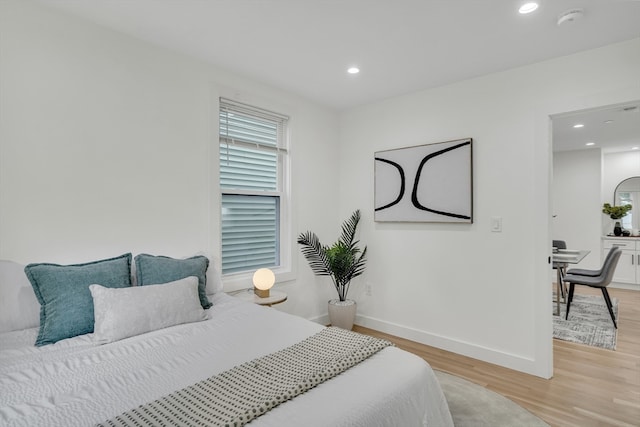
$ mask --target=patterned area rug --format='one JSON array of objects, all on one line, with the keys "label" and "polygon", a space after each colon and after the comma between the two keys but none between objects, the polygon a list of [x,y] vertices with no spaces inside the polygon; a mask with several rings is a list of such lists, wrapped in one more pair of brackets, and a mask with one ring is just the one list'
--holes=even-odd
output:
[{"label": "patterned area rug", "polygon": [[[561,316],[553,316],[553,338],[612,350],[616,348],[617,331],[614,326],[602,295],[581,295],[575,294],[572,302],[568,320],[565,320],[566,304],[561,302]],[[618,322],[618,302],[617,298],[612,298],[613,310]]]}]

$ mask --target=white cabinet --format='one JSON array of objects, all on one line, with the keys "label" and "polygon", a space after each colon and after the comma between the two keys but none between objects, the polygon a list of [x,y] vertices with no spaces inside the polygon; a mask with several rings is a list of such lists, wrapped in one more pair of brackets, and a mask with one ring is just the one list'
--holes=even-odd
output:
[{"label": "white cabinet", "polygon": [[636,285],[640,285],[640,238],[603,238],[602,243],[602,260],[613,246],[617,246],[621,248],[622,252],[612,282]]}]

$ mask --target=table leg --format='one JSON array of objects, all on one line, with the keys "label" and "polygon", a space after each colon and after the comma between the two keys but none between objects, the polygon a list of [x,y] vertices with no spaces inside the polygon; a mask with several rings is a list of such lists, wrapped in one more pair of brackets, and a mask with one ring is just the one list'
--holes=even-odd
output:
[{"label": "table leg", "polygon": [[561,287],[561,274],[559,266],[557,269],[557,279],[556,300],[556,311],[555,315],[559,316],[560,314],[560,307]]}]

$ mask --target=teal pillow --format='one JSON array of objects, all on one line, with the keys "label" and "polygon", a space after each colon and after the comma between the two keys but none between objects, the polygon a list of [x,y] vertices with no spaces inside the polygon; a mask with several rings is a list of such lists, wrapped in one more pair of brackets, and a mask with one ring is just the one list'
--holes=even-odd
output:
[{"label": "teal pillow", "polygon": [[137,283],[139,286],[168,283],[191,276],[198,276],[198,292],[200,301],[202,308],[207,309],[212,305],[209,301],[206,294],[206,274],[209,264],[208,258],[204,256],[196,256],[184,259],[177,259],[164,256],[155,256],[147,254],[140,254],[135,257]]},{"label": "teal pillow", "polygon": [[89,288],[90,284],[99,284],[105,287],[114,288],[119,288],[131,286],[131,252],[118,257],[81,264],[69,265],[50,264],[46,263],[30,264],[25,267],[25,272],[33,288],[40,305],[40,327],[35,345],[40,346],[53,343],[68,338],[93,332],[94,326],[94,313],[93,300]]}]

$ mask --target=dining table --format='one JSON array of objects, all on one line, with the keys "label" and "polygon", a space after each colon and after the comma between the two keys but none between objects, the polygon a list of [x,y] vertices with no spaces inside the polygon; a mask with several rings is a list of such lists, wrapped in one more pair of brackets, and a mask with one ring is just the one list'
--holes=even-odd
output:
[{"label": "dining table", "polygon": [[554,249],[552,256],[553,267],[557,270],[556,293],[556,308],[555,315],[560,315],[560,297],[562,293],[563,284],[562,281],[562,273],[561,268],[562,264],[577,264],[581,261],[591,252],[590,250],[568,249],[560,249],[556,250]]}]

